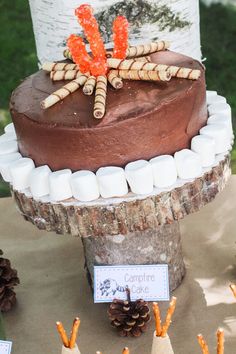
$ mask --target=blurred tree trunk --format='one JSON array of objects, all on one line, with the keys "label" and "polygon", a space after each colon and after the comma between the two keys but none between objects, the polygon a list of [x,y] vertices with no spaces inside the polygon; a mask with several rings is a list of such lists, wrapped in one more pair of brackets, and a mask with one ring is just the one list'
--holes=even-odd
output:
[{"label": "blurred tree trunk", "polygon": [[[170,40],[172,43],[171,49],[191,56],[197,59],[201,57],[200,45],[199,22],[199,0],[144,0],[94,0],[92,3],[97,19],[99,20],[100,28],[107,46],[111,46],[112,36],[111,29],[113,20],[117,15],[121,14],[127,17],[130,23],[130,44],[134,44],[148,42],[160,39]],[[62,53],[66,42],[66,38],[72,33],[76,33],[81,34],[81,29],[74,14],[74,9],[84,2],[84,0],[29,0],[31,11],[38,56],[40,62],[59,60],[63,58]]]}]

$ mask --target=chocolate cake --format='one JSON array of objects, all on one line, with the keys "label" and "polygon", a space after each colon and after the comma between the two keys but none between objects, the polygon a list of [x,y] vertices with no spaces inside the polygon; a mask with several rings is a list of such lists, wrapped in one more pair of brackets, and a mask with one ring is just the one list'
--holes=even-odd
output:
[{"label": "chocolate cake", "polygon": [[151,55],[152,62],[202,70],[199,80],[189,80],[177,78],[173,78],[168,82],[162,82],[124,81],[124,88],[115,91],[109,84],[107,96],[106,114],[102,120],[98,120],[93,117],[94,96],[84,96],[82,90],[78,90],[59,103],[45,110],[40,107],[40,102],[50,94],[61,87],[64,82],[52,82],[47,74],[42,70],[24,80],[20,86],[13,92],[10,103],[10,109],[18,140],[19,150],[23,156],[32,158],[36,166],[47,165],[53,170],[69,168],[73,171],[84,169],[95,171],[102,166],[125,166],[128,162],[143,159],[148,160],[155,156],[166,154],[173,154],[179,150],[190,147],[191,140],[207,122],[205,75],[203,65],[189,57],[169,51],[161,51]]}]

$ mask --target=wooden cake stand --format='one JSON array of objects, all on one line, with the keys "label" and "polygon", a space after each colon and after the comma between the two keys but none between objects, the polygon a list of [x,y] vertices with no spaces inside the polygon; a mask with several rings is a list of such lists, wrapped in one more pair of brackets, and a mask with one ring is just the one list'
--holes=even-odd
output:
[{"label": "wooden cake stand", "polygon": [[93,265],[133,264],[156,264],[165,263],[169,265],[170,290],[174,290],[180,284],[185,273],[185,267],[182,254],[179,221],[187,215],[197,211],[215,198],[218,193],[224,188],[231,174],[230,163],[230,153],[226,155],[219,155],[215,164],[212,168],[205,170],[201,177],[188,181],[179,180],[171,189],[163,191],[156,189],[148,196],[135,195],[130,193],[123,198],[103,199],[87,203],[82,203],[72,199],[58,203],[52,202],[48,199],[34,200],[30,194],[12,191],[14,198],[23,217],[34,224],[40,229],[48,231],[54,231],[59,234],[68,234],[81,237],[84,249],[86,267],[90,281],[93,282]]}]

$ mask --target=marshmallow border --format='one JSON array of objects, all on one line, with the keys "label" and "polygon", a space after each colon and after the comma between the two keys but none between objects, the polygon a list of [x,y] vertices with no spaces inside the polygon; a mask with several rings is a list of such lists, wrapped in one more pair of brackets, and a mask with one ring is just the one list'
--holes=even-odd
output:
[{"label": "marshmallow border", "polygon": [[[186,179],[181,179],[178,177],[175,183],[169,187],[165,188],[158,188],[154,186],[152,192],[145,194],[136,194],[130,191],[126,195],[119,197],[114,197],[104,198],[100,196],[99,198],[92,201],[86,202],[80,201],[73,197],[67,200],[63,200],[57,201],[51,199],[49,195],[42,197],[36,199],[44,203],[61,204],[65,205],[88,206],[114,204],[118,204],[124,201],[128,201],[144,199],[148,197],[160,194],[164,192],[168,192],[182,186],[187,183],[191,182],[198,178],[202,176],[207,172],[209,172],[212,168],[217,166],[224,159],[226,155],[228,155],[232,148],[233,140],[229,143],[230,147],[226,152],[216,155],[214,163],[211,166],[202,168],[202,173],[198,176],[194,178]],[[206,94],[207,98],[209,97],[209,101],[207,100],[207,107],[214,104],[213,100],[216,98],[217,103],[217,97],[223,97],[216,94],[215,95],[215,91],[207,91]],[[28,197],[33,198],[30,188],[26,188],[28,189],[18,191],[24,193]],[[10,122],[5,128],[5,132],[8,126],[12,129],[13,126]],[[125,171],[125,168],[122,169]],[[193,150],[187,149],[191,151]]]}]

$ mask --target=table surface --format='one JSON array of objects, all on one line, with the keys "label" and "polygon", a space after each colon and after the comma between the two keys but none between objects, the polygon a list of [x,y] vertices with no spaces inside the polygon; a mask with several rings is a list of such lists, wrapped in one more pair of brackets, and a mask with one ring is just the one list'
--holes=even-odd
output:
[{"label": "table surface", "polygon": [[[13,265],[18,271],[21,283],[16,289],[18,302],[15,308],[4,316],[7,338],[13,341],[13,353],[22,354],[59,354],[61,346],[55,326],[56,320],[61,320],[69,333],[70,328],[74,317],[78,315],[81,319],[80,335],[78,343],[82,354],[92,354],[99,350],[104,354],[121,354],[123,346],[129,346],[131,354],[150,354],[154,324],[153,319],[150,323],[148,331],[138,339],[128,338],[120,338],[110,325],[107,316],[107,304],[93,304],[93,300],[83,267],[84,263],[82,245],[80,239],[68,235],[64,236],[39,230],[29,223],[24,221],[17,211],[11,198],[0,199],[0,246],[5,256],[11,260]],[[200,349],[195,336],[201,331],[206,338],[211,353],[216,353],[216,341],[215,332],[219,326],[224,328],[226,336],[225,354],[234,354],[236,345],[236,301],[228,288],[229,282],[236,282],[236,249],[235,240],[236,220],[235,216],[236,202],[236,176],[233,176],[225,190],[211,203],[197,213],[186,217],[181,223],[183,248],[187,270],[187,274],[182,284],[173,294],[178,297],[177,307],[169,333],[175,354],[201,354]],[[168,303],[160,303],[161,309],[164,315]]]}]

